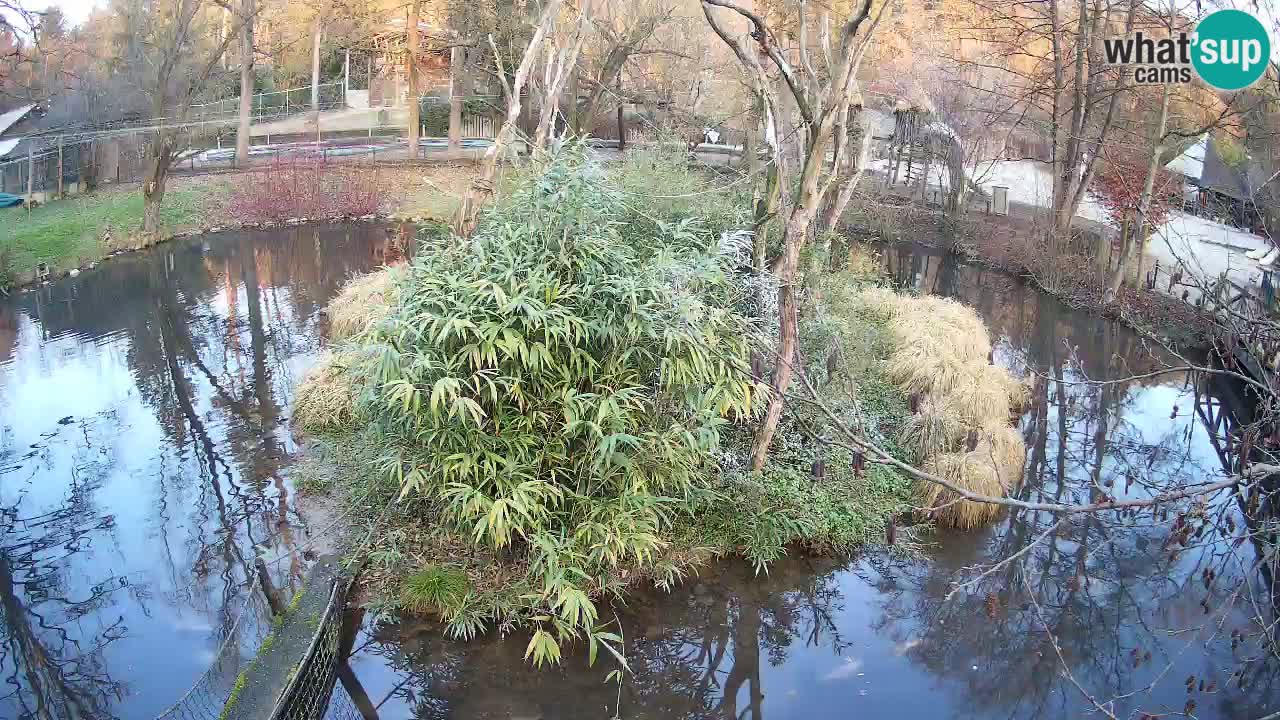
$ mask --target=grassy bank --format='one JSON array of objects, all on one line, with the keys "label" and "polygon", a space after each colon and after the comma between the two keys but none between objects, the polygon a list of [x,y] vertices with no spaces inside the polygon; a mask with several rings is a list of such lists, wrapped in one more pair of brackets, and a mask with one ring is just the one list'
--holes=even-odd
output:
[{"label": "grassy bank", "polygon": [[[118,187],[53,201],[31,209],[15,208],[3,210],[5,221],[0,229],[0,288],[29,281],[41,263],[55,273],[79,267],[98,260],[115,251],[135,248],[143,214],[143,197],[138,187]],[[222,196],[207,186],[179,186],[167,192],[162,209],[162,218],[168,233],[174,233],[197,227],[207,218],[208,210]]]},{"label": "grassy bank", "polygon": [[772,339],[776,336],[776,286],[770,276],[749,271],[750,243],[724,234],[746,223],[746,197],[708,191],[713,183],[687,170],[682,157],[635,157],[619,167],[602,168],[574,149],[506,179],[498,202],[468,241],[428,233],[414,262],[355,280],[329,307],[332,351],[299,387],[293,420],[320,440],[295,477],[304,493],[331,493],[346,504],[361,537],[369,537],[366,588],[375,604],[390,611],[437,614],[462,639],[494,627],[529,631],[532,662],[555,662],[565,641],[610,649],[619,639],[600,607],[640,583],[669,587],[712,557],[741,554],[762,571],[787,552],[846,552],[887,537],[894,519],[923,504],[942,522],[969,526],[988,518],[884,465],[870,462],[839,440],[849,427],[905,463],[923,465],[984,492],[1007,492],[1020,472],[1022,442],[1007,427],[1018,384],[988,364],[989,341],[977,315],[951,301],[898,297],[880,287],[879,264],[854,251],[831,273],[826,262],[806,262],[800,342],[804,376],[825,405],[791,399],[764,469],[749,469],[751,437],[768,399]]}]

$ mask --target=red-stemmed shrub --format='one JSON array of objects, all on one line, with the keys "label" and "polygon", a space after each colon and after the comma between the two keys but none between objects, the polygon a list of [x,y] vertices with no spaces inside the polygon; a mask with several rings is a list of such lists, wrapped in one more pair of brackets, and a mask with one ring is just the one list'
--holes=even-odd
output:
[{"label": "red-stemmed shrub", "polygon": [[326,162],[323,158],[300,157],[278,160],[266,166],[256,167],[236,176],[228,208],[235,219],[244,223],[282,222],[294,218],[326,219],[363,216],[377,212],[382,199],[383,189],[377,166],[365,163]]}]

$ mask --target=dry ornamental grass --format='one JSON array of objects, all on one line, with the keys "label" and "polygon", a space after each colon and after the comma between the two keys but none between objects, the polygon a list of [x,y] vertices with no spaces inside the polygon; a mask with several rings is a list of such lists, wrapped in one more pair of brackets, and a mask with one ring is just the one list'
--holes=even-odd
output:
[{"label": "dry ornamental grass", "polygon": [[350,429],[357,421],[356,407],[358,388],[350,368],[353,360],[349,354],[338,354],[326,352],[298,385],[292,418],[302,427],[311,431],[332,431]]},{"label": "dry ornamental grass", "polygon": [[397,276],[394,268],[383,268],[371,273],[351,279],[325,309],[329,318],[329,334],[331,343],[346,340],[361,334],[387,317],[393,307]]},{"label": "dry ornamental grass", "polygon": [[[1003,496],[1021,480],[1026,446],[1009,421],[1027,400],[1027,387],[1003,369],[990,364],[991,344],[985,325],[972,309],[950,299],[901,295],[879,287],[863,291],[857,299],[865,310],[887,320],[896,346],[889,359],[888,378],[899,388],[917,398],[914,415],[900,431],[900,440],[917,450],[924,462],[924,469],[970,491],[989,496]],[[994,519],[1000,510],[998,505],[962,500],[958,494],[937,484],[920,481],[917,488],[921,503],[937,523],[960,528],[971,528]]]}]

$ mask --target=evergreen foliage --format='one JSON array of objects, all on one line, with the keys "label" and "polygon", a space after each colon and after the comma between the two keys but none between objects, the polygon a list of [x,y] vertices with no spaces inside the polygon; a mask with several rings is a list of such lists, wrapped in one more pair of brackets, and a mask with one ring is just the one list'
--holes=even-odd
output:
[{"label": "evergreen foliage", "polygon": [[621,565],[648,567],[668,542],[663,538],[716,470],[710,458],[727,423],[754,415],[763,390],[739,371],[748,364],[748,320],[732,309],[728,268],[692,219],[651,226],[644,245],[624,242],[620,195],[607,187],[579,148],[570,148],[521,185],[486,217],[470,241],[450,239],[421,249],[400,282],[391,314],[362,337],[371,357],[366,412],[393,448],[384,465],[406,496],[430,499],[446,522],[469,534],[476,544],[525,556],[533,582],[523,611],[538,628],[530,647],[537,664],[555,658],[544,624],[561,640],[594,627],[598,613],[591,597],[607,585],[604,575]]}]

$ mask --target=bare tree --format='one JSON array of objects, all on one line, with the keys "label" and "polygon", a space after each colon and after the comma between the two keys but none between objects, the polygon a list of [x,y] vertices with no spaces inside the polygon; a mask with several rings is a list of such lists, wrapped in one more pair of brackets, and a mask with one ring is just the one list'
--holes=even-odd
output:
[{"label": "bare tree", "polygon": [[[171,12],[153,13],[132,12],[124,18],[129,31],[126,65],[150,100],[152,119],[156,124],[148,143],[143,181],[144,214],[142,232],[149,242],[155,240],[161,231],[160,207],[164,197],[169,172],[182,149],[178,143],[184,135],[182,126],[189,118],[192,105],[209,89],[211,81],[231,43],[238,37],[247,18],[242,11],[232,10],[225,0],[177,0]],[[232,26],[220,40],[206,25],[211,22],[208,8],[219,7],[233,13]]]},{"label": "bare tree", "polygon": [[[755,469],[763,468],[781,417],[785,394],[791,383],[798,339],[798,270],[801,251],[813,228],[825,194],[841,178],[839,173],[829,173],[826,164],[836,127],[845,125],[856,97],[856,72],[879,24],[895,3],[891,0],[881,3],[873,15],[873,0],[862,0],[841,26],[834,47],[827,32],[819,40],[823,56],[832,60],[820,74],[812,61],[807,28],[812,22],[806,0],[797,1],[798,22],[799,71],[794,67],[775,31],[761,16],[728,0],[701,0],[705,18],[718,36],[730,47],[752,80],[753,88],[762,101],[774,138],[784,135],[779,122],[779,94],[787,98],[796,110],[805,142],[799,172],[794,177],[788,172],[779,183],[783,198],[783,252],[774,265],[778,282],[779,332],[771,396],[766,414],[753,443],[752,464]],[[728,9],[749,21],[754,48],[748,48],[743,40],[736,38],[718,16],[715,8]],[[835,143],[836,168],[842,168],[848,143],[843,136]],[[781,91],[775,91],[764,62],[774,68],[781,77]]]},{"label": "bare tree", "polygon": [[249,161],[251,115],[254,87],[254,30],[255,0],[242,0],[241,13],[245,19],[242,25],[240,35],[240,86],[239,109],[236,148],[236,163],[242,166],[247,166]]},{"label": "bare tree", "polygon": [[[548,0],[540,16],[534,33],[524,53],[512,80],[504,89],[507,100],[507,114],[497,136],[486,152],[481,173],[475,177],[464,195],[455,217],[454,230],[459,236],[468,237],[474,232],[480,211],[492,196],[494,191],[493,185],[498,160],[514,139],[521,110],[521,93],[527,81],[542,45],[553,24],[559,8],[560,0]],[[501,56],[491,34],[488,39],[497,62],[501,64]],[[506,85],[505,69],[500,66],[497,74]]]},{"label": "bare tree", "polygon": [[573,25],[573,33],[565,37],[557,37],[546,46],[546,56],[543,62],[543,75],[541,79],[542,97],[539,120],[533,143],[533,152],[542,151],[551,137],[555,116],[560,110],[560,98],[567,79],[577,64],[579,55],[587,35],[587,26],[590,22],[589,10],[584,10]]},{"label": "bare tree", "polygon": [[1142,192],[1138,203],[1136,223],[1131,231],[1122,231],[1120,256],[1109,274],[1104,298],[1106,302],[1113,302],[1116,298],[1122,282],[1128,277],[1135,248],[1140,255],[1144,246],[1149,215],[1154,193],[1157,174],[1161,166],[1169,117],[1169,108],[1171,92],[1170,86],[1166,85],[1161,94],[1161,100],[1151,146],[1150,155]]},{"label": "bare tree", "polygon": [[653,38],[658,29],[671,20],[672,8],[656,5],[634,13],[620,13],[613,18],[596,19],[593,23],[603,42],[603,51],[598,68],[584,79],[589,88],[586,96],[579,104],[575,82],[571,98],[574,131],[580,133],[589,132],[604,95],[614,86],[629,58],[643,49],[646,42]]},{"label": "bare tree", "polygon": [[962,72],[971,68],[979,75],[996,75],[995,89],[985,90],[985,101],[998,108],[998,117],[1048,136],[1052,181],[1052,226],[1054,237],[1065,238],[1092,179],[1098,154],[1115,128],[1120,99],[1127,85],[1123,71],[1107,67],[1102,56],[1102,37],[1131,31],[1140,3],[1136,0],[1048,0],[1036,3],[1011,3],[977,0],[974,4],[981,54],[956,59]]}]

